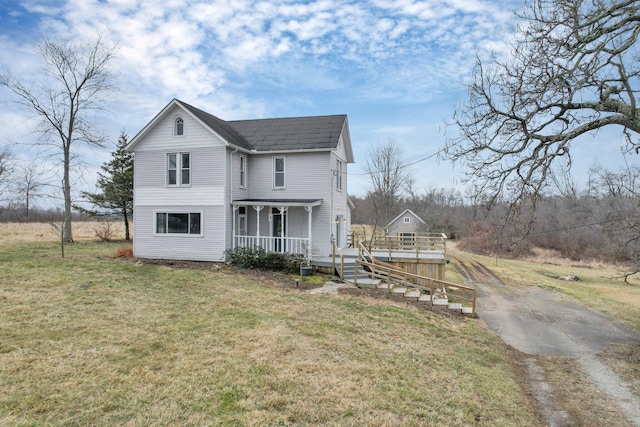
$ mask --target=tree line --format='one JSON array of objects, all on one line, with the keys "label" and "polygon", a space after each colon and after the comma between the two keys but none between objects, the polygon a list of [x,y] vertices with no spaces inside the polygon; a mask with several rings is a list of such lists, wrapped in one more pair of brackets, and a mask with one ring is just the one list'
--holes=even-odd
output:
[{"label": "tree line", "polygon": [[[128,137],[123,129],[111,154],[111,159],[103,164],[97,174],[96,188],[97,192],[82,191],[72,204],[72,218],[79,220],[105,218],[123,220],[126,240],[130,240],[130,223],[133,213],[133,173],[134,167],[133,154],[127,151]],[[33,201],[39,198],[51,196],[46,192],[51,176],[39,163],[31,162],[22,165],[6,148],[0,151],[0,222],[27,222],[31,221],[48,222],[57,222],[62,218],[66,218],[65,212],[59,208],[49,208],[33,207]]]},{"label": "tree line", "polygon": [[355,208],[352,213],[352,224],[370,224],[381,234],[385,226],[405,209],[410,209],[427,223],[422,232],[442,232],[459,241],[463,248],[475,252],[497,256],[515,257],[531,253],[534,248],[552,249],[562,256],[574,260],[591,259],[640,265],[640,167],[630,166],[623,170],[609,170],[602,167],[593,167],[589,170],[586,185],[580,189],[567,173],[556,173],[534,201],[522,201],[518,207],[524,214],[514,213],[511,201],[485,198],[472,187],[468,187],[463,194],[459,189],[430,187],[423,190],[416,190],[414,177],[408,170],[401,145],[392,138],[373,147],[368,155],[366,169],[371,177],[367,193],[361,197],[351,196]]}]

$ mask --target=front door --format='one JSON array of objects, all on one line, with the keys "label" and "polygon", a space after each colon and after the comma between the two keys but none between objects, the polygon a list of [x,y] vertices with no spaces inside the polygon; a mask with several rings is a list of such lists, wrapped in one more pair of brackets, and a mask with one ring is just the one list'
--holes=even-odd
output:
[{"label": "front door", "polygon": [[272,235],[274,238],[274,251],[276,252],[283,253],[287,251],[286,244],[286,238],[287,234],[286,225],[286,211],[282,212],[277,208],[272,208]]}]

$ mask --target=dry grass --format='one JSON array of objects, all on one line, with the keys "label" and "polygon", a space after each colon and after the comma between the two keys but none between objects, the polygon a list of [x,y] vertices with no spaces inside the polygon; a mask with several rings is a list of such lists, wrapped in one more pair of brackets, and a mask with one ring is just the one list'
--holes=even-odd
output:
[{"label": "dry grass", "polygon": [[[56,241],[60,239],[59,231],[52,225],[48,223],[0,223],[0,242],[22,242],[45,241]],[[96,231],[102,226],[103,222],[93,221],[81,222],[75,221],[71,223],[74,240],[96,240]],[[124,239],[124,224],[121,222],[112,222],[111,227],[114,233],[115,239]],[[57,222],[56,226],[61,225]]]},{"label": "dry grass", "polygon": [[132,247],[122,247],[117,249],[114,255],[114,258],[121,258],[128,259],[133,258],[133,251]]},{"label": "dry grass", "polygon": [[441,425],[522,426],[537,425],[535,413],[512,373],[505,348],[493,334],[476,326],[475,320],[455,320],[391,302],[352,296],[318,296],[258,283],[250,276],[227,269],[184,269],[111,258],[122,244],[85,242],[68,245],[65,259],[60,259],[56,242],[0,243],[0,377],[0,425],[342,425],[393,426]]}]

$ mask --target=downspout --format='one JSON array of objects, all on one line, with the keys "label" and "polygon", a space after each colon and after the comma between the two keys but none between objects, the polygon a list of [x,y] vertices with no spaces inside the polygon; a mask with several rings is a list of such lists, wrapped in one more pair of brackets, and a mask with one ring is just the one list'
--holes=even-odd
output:
[{"label": "downspout", "polygon": [[229,205],[232,209],[232,220],[231,247],[232,251],[236,247],[236,243],[235,239],[236,231],[235,210],[233,204],[233,172],[232,168],[233,162],[233,154],[239,152],[237,147],[235,150],[229,153],[229,177],[228,175],[229,183]]},{"label": "downspout", "polygon": [[333,184],[335,175],[338,170],[331,169],[331,176],[329,192],[330,192],[330,203],[329,222],[329,226],[331,246],[335,243],[335,237],[333,231],[333,223],[334,225],[333,212],[334,208],[333,206],[334,202],[333,191]]}]

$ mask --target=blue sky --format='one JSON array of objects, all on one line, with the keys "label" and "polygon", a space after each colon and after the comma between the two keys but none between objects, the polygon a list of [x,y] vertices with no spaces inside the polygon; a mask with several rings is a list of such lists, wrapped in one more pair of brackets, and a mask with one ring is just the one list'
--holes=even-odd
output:
[{"label": "blue sky", "polygon": [[[0,67],[26,79],[35,78],[39,66],[35,48],[42,35],[80,39],[102,32],[109,42],[118,45],[114,68],[118,90],[110,96],[109,111],[97,124],[114,143],[122,128],[132,137],[174,97],[228,120],[273,117],[348,114],[356,164],[349,167],[349,193],[364,196],[368,178],[363,174],[366,156],[372,146],[392,138],[402,145],[408,161],[413,162],[436,154],[455,129],[444,126],[466,94],[464,84],[469,80],[476,54],[486,59],[492,51],[506,53],[518,22],[513,12],[525,6],[522,0],[372,0],[368,1],[330,0],[305,1],[193,0],[78,0],[58,1],[36,0],[14,1],[0,0]],[[33,120],[13,102],[8,90],[0,90],[0,146],[33,139]],[[461,188],[462,167],[433,157],[412,166],[418,190],[431,186]],[[92,187],[95,168],[109,159],[110,149],[85,152],[89,165],[82,185]],[[595,161],[590,155],[579,159],[588,166]],[[34,156],[19,149],[22,156]]]}]

